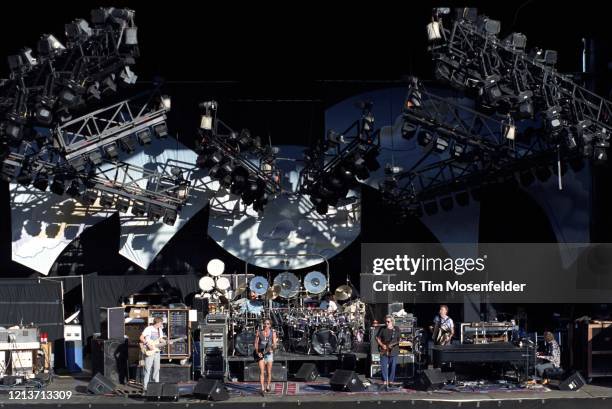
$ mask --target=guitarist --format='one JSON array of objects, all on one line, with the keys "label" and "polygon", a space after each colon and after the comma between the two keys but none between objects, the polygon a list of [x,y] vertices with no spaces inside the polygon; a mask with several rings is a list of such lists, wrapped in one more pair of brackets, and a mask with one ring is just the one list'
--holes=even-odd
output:
[{"label": "guitarist", "polygon": [[385,389],[389,389],[389,385],[393,383],[395,378],[395,373],[397,361],[397,357],[399,354],[399,346],[400,332],[399,327],[395,326],[394,318],[390,315],[385,315],[385,325],[379,329],[376,339],[379,347],[382,376]]},{"label": "guitarist", "polygon": [[[152,324],[145,328],[140,337],[140,341],[146,348],[153,349],[157,346],[152,343],[154,342],[158,342],[164,338],[163,328],[162,330],[163,322],[162,317],[155,317]],[[143,389],[145,392],[152,374],[153,382],[159,382],[160,358],[160,351],[158,351],[150,356],[144,355],[144,370]]]},{"label": "guitarist", "polygon": [[[261,394],[263,397],[265,392],[270,392],[271,390],[270,383],[271,385],[273,362],[273,352],[277,344],[277,337],[276,332],[272,329],[271,320],[266,318],[263,323],[263,329],[257,331],[254,344],[254,357],[258,364],[260,371]],[[267,369],[267,386],[264,388],[265,380],[265,372]]]}]

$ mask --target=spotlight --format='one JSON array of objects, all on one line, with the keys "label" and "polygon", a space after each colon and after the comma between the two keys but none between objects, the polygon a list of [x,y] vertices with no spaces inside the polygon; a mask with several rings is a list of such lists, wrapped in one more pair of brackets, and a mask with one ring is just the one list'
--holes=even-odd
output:
[{"label": "spotlight", "polygon": [[114,203],[114,195],[110,193],[106,192],[102,192],[101,194],[100,201],[100,205],[105,208],[108,209],[113,207]]},{"label": "spotlight", "polygon": [[163,223],[172,226],[175,224],[177,217],[177,211],[173,209],[166,209],[163,218]]},{"label": "spotlight", "polygon": [[141,217],[145,215],[146,211],[146,206],[144,202],[140,201],[134,201],[132,206],[131,213],[136,216]]},{"label": "spotlight", "polygon": [[501,26],[500,22],[496,20],[491,19],[485,16],[479,16],[477,22],[477,26],[479,30],[487,34],[491,35],[495,35],[499,34]]},{"label": "spotlight", "polygon": [[416,135],[418,127],[407,121],[405,119],[402,125],[401,132],[402,137],[408,140],[412,139],[415,135]]},{"label": "spotlight", "polygon": [[596,142],[593,153],[593,157],[597,164],[598,163],[602,163],[606,161],[607,161],[607,150],[610,146],[609,142],[601,140]]},{"label": "spotlight", "polygon": [[103,149],[107,157],[112,161],[114,161],[118,159],[119,153],[117,145],[115,142],[112,143],[103,147]]},{"label": "spotlight", "polygon": [[442,38],[441,31],[440,23],[436,21],[433,21],[428,24],[427,23],[426,29],[428,40],[431,42],[439,40]]},{"label": "spotlight", "polygon": [[484,86],[483,94],[485,99],[488,103],[495,104],[502,96],[502,92],[498,84],[500,77],[494,75],[487,77],[484,81],[483,88]]},{"label": "spotlight", "polygon": [[79,98],[77,94],[71,89],[69,88],[64,88],[59,92],[58,97],[60,102],[65,106],[70,108],[78,104],[79,102]]},{"label": "spotlight", "polygon": [[[124,83],[129,84],[135,84],[138,77],[130,68],[129,66],[125,66],[121,72],[120,74],[120,78],[122,79]],[[110,87],[109,91],[116,91],[117,87],[113,82],[114,86],[115,87]]]},{"label": "spotlight", "polygon": [[327,135],[327,137],[328,141],[332,143],[333,145],[337,145],[346,143],[346,140],[344,139],[344,135],[341,134],[334,130],[328,130]]},{"label": "spotlight", "polygon": [[420,145],[424,147],[428,146],[434,139],[434,135],[428,131],[424,131],[420,132],[417,139],[419,144]]},{"label": "spotlight", "polygon": [[65,183],[64,179],[58,176],[55,176],[51,184],[50,188],[51,192],[60,196],[64,194],[65,190]]},{"label": "spotlight", "polygon": [[73,180],[70,184],[70,185],[66,191],[66,193],[70,196],[74,198],[80,195],[80,185],[78,181],[77,180]]},{"label": "spotlight", "polygon": [[41,38],[38,43],[38,54],[42,56],[51,57],[56,55],[65,50],[66,50],[65,46],[54,36],[49,34],[44,34]]},{"label": "spotlight", "polygon": [[125,152],[130,153],[134,152],[136,146],[136,142],[134,140],[131,135],[129,135],[122,138],[119,143],[121,148],[122,148]]},{"label": "spotlight", "polygon": [[548,128],[553,134],[561,130],[562,128],[561,112],[561,108],[557,106],[552,107],[545,111],[545,116],[547,123]]},{"label": "spotlight", "polygon": [[11,121],[11,122],[6,123],[4,131],[6,136],[8,137],[9,141],[12,145],[17,145],[21,144],[22,132],[22,126],[19,124]]},{"label": "spotlight", "polygon": [[130,205],[130,201],[128,198],[122,197],[117,197],[117,199],[115,203],[115,208],[119,211],[123,213],[127,213],[128,210]]},{"label": "spotlight", "polygon": [[92,30],[89,26],[88,22],[83,19],[78,19],[73,22],[65,25],[65,33],[69,40],[75,42],[81,42],[87,40],[92,34]]},{"label": "spotlight", "polygon": [[459,143],[455,143],[452,148],[452,156],[456,158],[461,158],[466,152],[466,145]]},{"label": "spotlight", "polygon": [[502,134],[505,139],[514,141],[515,140],[516,132],[516,128],[514,124],[510,123],[506,123],[503,125]]},{"label": "spotlight", "polygon": [[97,166],[101,164],[102,162],[102,155],[99,150],[95,150],[88,154],[89,161],[95,166]]},{"label": "spotlight", "polygon": [[53,120],[53,116],[51,111],[49,107],[41,103],[36,106],[35,111],[35,117],[37,122],[43,125],[47,125],[47,126],[51,124]]},{"label": "spotlight", "polygon": [[86,205],[88,206],[92,206],[94,204],[98,197],[98,190],[94,189],[87,189],[84,193],[81,198],[81,202]]},{"label": "spotlight", "polygon": [[515,32],[508,35],[503,41],[505,45],[513,48],[518,51],[521,51],[525,49],[526,45],[527,38],[524,34]]},{"label": "spotlight", "polygon": [[83,156],[79,156],[68,160],[69,164],[78,172],[82,172],[85,170],[86,166],[86,162]]},{"label": "spotlight", "polygon": [[165,212],[163,208],[160,206],[151,204],[149,208],[148,214],[147,216],[148,220],[156,222],[163,217],[164,217]]},{"label": "spotlight", "polygon": [[167,95],[162,95],[160,98],[160,103],[162,108],[169,111],[171,108],[171,97]]},{"label": "spotlight", "polygon": [[146,145],[150,144],[152,140],[151,135],[151,131],[147,128],[136,133],[137,140],[138,140],[141,145]]},{"label": "spotlight", "polygon": [[438,137],[436,140],[435,146],[435,150],[440,153],[444,152],[448,147],[449,146],[449,142],[446,138],[442,137]]},{"label": "spotlight", "polygon": [[168,135],[168,131],[167,124],[164,122],[161,123],[156,125],[153,128],[155,135],[159,138],[164,138]]},{"label": "spotlight", "polygon": [[47,173],[43,172],[39,172],[35,179],[34,178],[33,186],[38,189],[42,191],[46,191],[47,187],[48,187],[49,181]]}]

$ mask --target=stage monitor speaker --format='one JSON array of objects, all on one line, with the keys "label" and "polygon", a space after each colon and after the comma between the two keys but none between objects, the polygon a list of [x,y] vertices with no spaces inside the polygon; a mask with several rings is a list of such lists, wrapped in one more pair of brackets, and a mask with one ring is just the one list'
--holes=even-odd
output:
[{"label": "stage monitor speaker", "polygon": [[178,384],[176,383],[163,383],[161,400],[168,401],[178,401],[179,397],[179,391]]},{"label": "stage monitor speaker", "polygon": [[305,363],[301,365],[298,371],[294,376],[295,380],[302,381],[313,381],[317,379],[319,375],[316,365],[313,363]]},{"label": "stage monitor speaker", "polygon": [[583,387],[586,383],[586,382],[579,372],[575,372],[559,383],[559,390],[568,391],[576,391]]},{"label": "stage monitor speaker", "polygon": [[107,394],[108,393],[112,393],[115,389],[116,385],[112,381],[101,374],[97,373],[90,381],[87,387],[87,391],[92,394],[99,395]]},{"label": "stage monitor speaker", "polygon": [[100,307],[100,326],[101,338],[106,339],[116,339],[123,340],[125,336],[125,309],[122,307]]},{"label": "stage monitor speaker", "polygon": [[365,387],[354,371],[338,369],[333,374],[330,380],[330,385],[332,390],[336,391],[355,392],[364,391]]},{"label": "stage monitor speaker", "polygon": [[449,377],[454,377],[453,373],[442,373],[440,369],[427,369],[423,371],[420,379],[420,383],[423,389],[427,390],[440,388],[448,381]]},{"label": "stage monitor speaker", "polygon": [[145,399],[148,401],[160,401],[163,395],[163,391],[164,383],[150,382],[149,382],[147,386],[147,388],[145,392]]},{"label": "stage monitor speaker", "polygon": [[94,373],[99,372],[112,381],[118,384],[124,384],[127,382],[128,370],[128,347],[127,340],[123,339],[122,340],[116,339],[106,340],[97,338],[92,340],[92,370]]},{"label": "stage monitor speaker", "polygon": [[[244,370],[244,382],[252,382],[259,381],[259,368],[257,362],[245,365]],[[287,381],[287,367],[283,364],[274,362],[272,369],[272,381],[276,381],[283,382]]]},{"label": "stage monitor speaker", "polygon": [[229,396],[228,392],[223,382],[217,379],[209,379],[201,378],[196,385],[193,392],[195,397],[202,399],[213,401],[221,401],[228,400]]}]

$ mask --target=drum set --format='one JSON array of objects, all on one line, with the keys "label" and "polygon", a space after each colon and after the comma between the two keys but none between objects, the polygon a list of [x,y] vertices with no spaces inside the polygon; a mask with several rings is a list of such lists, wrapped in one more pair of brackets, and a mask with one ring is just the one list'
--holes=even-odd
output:
[{"label": "drum set", "polygon": [[282,272],[273,279],[271,285],[267,277],[259,276],[252,277],[247,285],[236,290],[234,297],[241,297],[231,301],[230,334],[233,339],[234,354],[248,356],[252,354],[256,330],[264,318],[270,318],[280,341],[279,347],[283,350],[296,353],[325,355],[351,352],[356,342],[363,342],[366,310],[365,303],[354,297],[352,287],[348,284],[339,286],[332,294],[329,290],[327,277],[318,270],[307,273],[302,282],[293,272]]}]

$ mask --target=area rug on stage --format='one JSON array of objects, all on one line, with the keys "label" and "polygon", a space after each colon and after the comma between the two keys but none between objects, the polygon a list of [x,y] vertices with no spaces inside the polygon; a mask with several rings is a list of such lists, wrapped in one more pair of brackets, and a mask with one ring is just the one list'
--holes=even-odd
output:
[{"label": "area rug on stage", "polygon": [[467,383],[469,384],[457,385],[447,385],[441,390],[445,391],[467,393],[479,393],[502,392],[547,392],[551,390],[543,385],[531,385],[527,386],[507,383],[489,383],[485,384],[475,383]]},{"label": "area rug on stage", "polygon": [[[226,383],[226,386],[230,394],[235,396],[260,395],[261,387],[259,383],[253,382],[239,382],[237,383]],[[265,394],[270,395],[283,395],[284,389],[284,383],[280,382],[272,382],[271,387],[272,391]]]},{"label": "area rug on stage", "polygon": [[[409,394],[417,392],[412,389],[398,387],[387,390],[383,390],[376,384],[369,385],[365,391],[359,392],[340,392],[331,390],[329,383],[325,382],[319,383],[294,383],[294,385],[288,384],[287,395],[330,394],[339,394],[356,395],[360,394],[375,395],[404,394]],[[292,391],[291,387],[295,388],[295,392]]]}]

